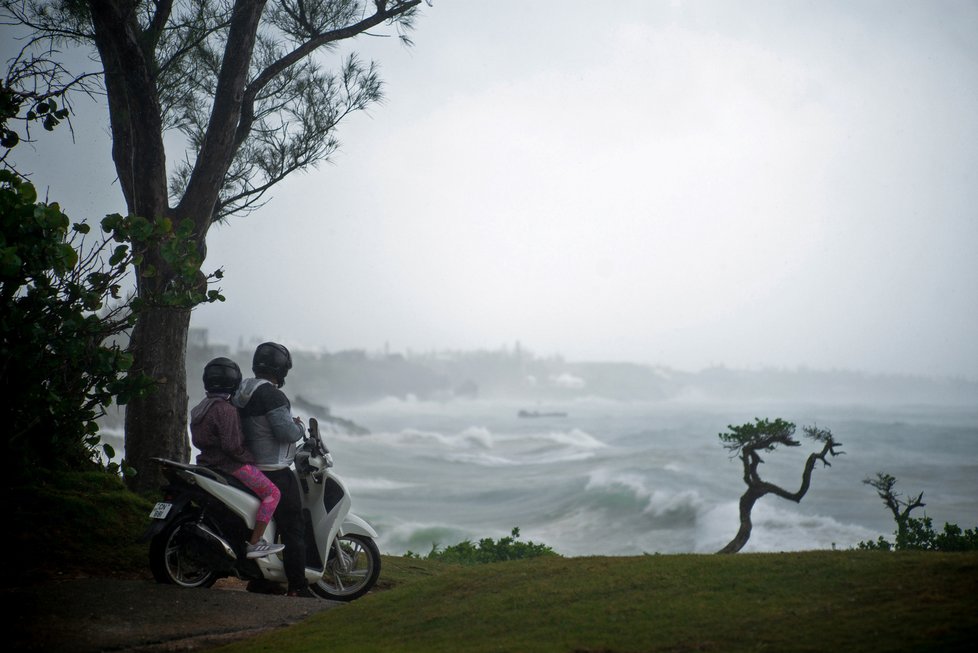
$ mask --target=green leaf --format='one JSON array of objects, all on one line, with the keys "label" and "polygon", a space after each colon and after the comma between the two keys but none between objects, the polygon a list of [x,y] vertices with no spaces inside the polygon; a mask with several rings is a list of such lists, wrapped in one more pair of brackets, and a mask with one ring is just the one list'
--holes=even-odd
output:
[{"label": "green leaf", "polygon": [[3,129],[0,133],[0,146],[2,146],[9,149],[14,147],[18,144],[20,139],[17,133],[8,129]]},{"label": "green leaf", "polygon": [[128,246],[123,244],[116,247],[112,255],[109,259],[109,264],[113,266],[117,265],[124,260],[128,252]]},{"label": "green leaf", "polygon": [[13,247],[0,248],[0,276],[9,278],[16,276],[23,263],[22,259],[17,255],[17,248]]}]

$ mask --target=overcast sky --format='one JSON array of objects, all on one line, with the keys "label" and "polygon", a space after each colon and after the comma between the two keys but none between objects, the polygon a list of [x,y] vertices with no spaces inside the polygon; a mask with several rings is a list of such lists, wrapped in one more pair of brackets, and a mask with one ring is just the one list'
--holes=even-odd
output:
[{"label": "overcast sky", "polygon": [[[813,368],[978,377],[978,3],[971,1],[624,1],[436,0],[420,19],[409,50],[392,39],[371,39],[363,52],[380,61],[388,100],[341,126],[342,149],[331,162],[280,185],[266,208],[211,231],[206,268],[224,267],[226,303],[197,309],[192,323],[210,330],[210,339],[235,344],[258,336],[302,348],[416,351],[522,346],[540,355],[561,354],[571,360],[626,360],[694,371],[707,366]],[[105,118],[78,134],[71,152],[45,156],[35,179],[76,218],[124,209],[111,166]]]}]

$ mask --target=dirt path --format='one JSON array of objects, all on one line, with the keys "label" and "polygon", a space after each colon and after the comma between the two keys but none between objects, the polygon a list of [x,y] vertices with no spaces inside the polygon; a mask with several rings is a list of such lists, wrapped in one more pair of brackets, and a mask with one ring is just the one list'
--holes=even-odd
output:
[{"label": "dirt path", "polygon": [[47,581],[33,586],[3,588],[0,592],[13,632],[13,651],[59,651],[63,653],[93,653],[101,651],[118,651],[146,653],[188,651],[199,651],[301,621],[314,614],[344,604],[318,600],[247,593],[239,581],[222,581],[212,589],[185,589],[158,584],[150,580],[80,578],[76,579]]}]

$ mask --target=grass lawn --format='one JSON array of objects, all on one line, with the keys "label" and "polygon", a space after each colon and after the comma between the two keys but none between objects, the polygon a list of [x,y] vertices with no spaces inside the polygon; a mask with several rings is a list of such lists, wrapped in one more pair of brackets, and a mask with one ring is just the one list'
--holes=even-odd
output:
[{"label": "grass lawn", "polygon": [[[424,652],[520,652],[759,651],[786,652],[972,651],[978,641],[978,553],[847,551],[721,555],[656,555],[629,557],[549,557],[467,566],[414,558],[386,557],[378,587],[367,596],[292,627],[226,647],[224,652]],[[129,493],[118,479],[99,473],[46,475],[30,486],[10,488],[14,501],[13,537],[24,557],[10,576],[15,580],[75,573],[130,576],[147,574],[145,545],[134,542],[145,526],[152,501]]]},{"label": "grass lawn", "polygon": [[978,553],[894,553],[863,551],[820,551],[799,553],[716,555],[665,555],[623,557],[547,558],[465,567],[412,559],[385,557],[384,588],[352,604],[324,613],[301,625],[229,647],[227,652],[341,650],[363,652],[551,651],[555,652],[696,651],[971,651],[978,640]]}]

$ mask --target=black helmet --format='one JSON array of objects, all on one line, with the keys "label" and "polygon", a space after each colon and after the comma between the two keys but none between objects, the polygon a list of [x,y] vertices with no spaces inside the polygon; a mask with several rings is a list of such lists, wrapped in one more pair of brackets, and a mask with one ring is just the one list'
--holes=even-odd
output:
[{"label": "black helmet", "polygon": [[242,375],[239,366],[229,358],[219,357],[208,362],[205,366],[203,374],[204,389],[208,392],[217,392],[231,394],[236,391],[242,379]]},{"label": "black helmet", "polygon": [[292,366],[292,360],[288,349],[283,345],[272,342],[267,342],[259,345],[256,349],[254,354],[252,368],[256,375],[261,374],[273,376],[277,381],[279,387],[283,386],[288,372]]}]

